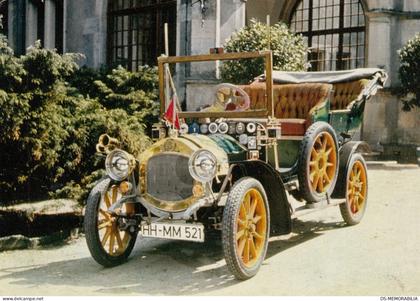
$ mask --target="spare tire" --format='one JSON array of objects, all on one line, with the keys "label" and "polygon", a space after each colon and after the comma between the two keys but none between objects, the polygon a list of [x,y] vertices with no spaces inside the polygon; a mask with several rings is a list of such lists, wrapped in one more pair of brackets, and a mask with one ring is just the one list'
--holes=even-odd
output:
[{"label": "spare tire", "polygon": [[298,170],[299,192],[303,199],[310,203],[315,203],[326,199],[327,196],[330,197],[334,189],[337,180],[338,170],[338,147],[337,138],[334,130],[327,122],[315,122],[307,130],[301,144],[299,156]]}]

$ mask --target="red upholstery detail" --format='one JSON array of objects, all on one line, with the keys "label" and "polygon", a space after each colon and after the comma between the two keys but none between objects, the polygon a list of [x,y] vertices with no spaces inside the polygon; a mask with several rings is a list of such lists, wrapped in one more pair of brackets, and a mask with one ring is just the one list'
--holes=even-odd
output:
[{"label": "red upholstery detail", "polygon": [[[273,85],[273,105],[274,115],[281,120],[282,135],[287,136],[303,136],[307,128],[310,124],[312,113],[315,108],[323,105],[327,102],[333,87],[332,85],[320,83],[313,83],[309,84],[301,84]],[[265,108],[266,96],[266,83],[255,81],[249,85],[241,86],[250,97],[251,102],[250,107],[252,110]]]},{"label": "red upholstery detail", "polygon": [[280,119],[281,125],[281,132],[283,136],[302,136],[305,134],[307,127],[308,122],[304,119],[295,119],[289,118],[291,119]]},{"label": "red upholstery detail", "polygon": [[[309,84],[299,84],[273,85],[273,108],[275,117],[280,118],[289,118],[310,119],[310,116],[314,107],[322,105],[327,101],[332,89],[332,85],[319,83]],[[241,86],[250,97],[251,102],[250,107],[253,110],[266,108],[266,83],[257,81],[245,86]]]},{"label": "red upholstery detail", "polygon": [[331,110],[339,110],[346,109],[350,103],[354,101],[358,98],[370,81],[366,79],[363,79],[355,81],[334,84],[334,94],[331,100]]},{"label": "red upholstery detail", "polygon": [[262,109],[266,108],[266,84],[261,82],[255,82],[249,85],[239,86],[249,95],[250,99],[250,109],[255,110]]}]

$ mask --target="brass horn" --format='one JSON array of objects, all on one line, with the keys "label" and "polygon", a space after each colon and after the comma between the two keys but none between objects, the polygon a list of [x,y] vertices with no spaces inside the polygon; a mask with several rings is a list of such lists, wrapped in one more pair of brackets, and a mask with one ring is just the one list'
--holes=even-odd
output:
[{"label": "brass horn", "polygon": [[120,143],[117,138],[113,138],[106,134],[101,134],[98,140],[98,144],[96,146],[96,150],[99,152],[104,153],[108,153],[117,148],[120,146]]},{"label": "brass horn", "polygon": [[100,153],[105,153],[106,151],[104,146],[98,143],[97,145],[96,143],[96,151]]}]

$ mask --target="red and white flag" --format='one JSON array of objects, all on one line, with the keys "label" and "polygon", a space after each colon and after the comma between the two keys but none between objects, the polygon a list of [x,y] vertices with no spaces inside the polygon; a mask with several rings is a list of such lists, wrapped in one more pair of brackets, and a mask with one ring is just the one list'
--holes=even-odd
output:
[{"label": "red and white flag", "polygon": [[177,109],[175,96],[173,96],[164,115],[165,120],[170,123],[173,124],[176,129],[180,129],[180,123]]}]

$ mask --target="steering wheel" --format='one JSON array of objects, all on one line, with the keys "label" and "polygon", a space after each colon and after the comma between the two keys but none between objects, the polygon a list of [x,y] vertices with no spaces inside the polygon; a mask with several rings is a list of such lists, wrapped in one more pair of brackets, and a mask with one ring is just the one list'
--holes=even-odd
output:
[{"label": "steering wheel", "polygon": [[248,94],[241,88],[235,85],[228,83],[223,83],[216,86],[215,89],[216,98],[216,102],[220,103],[225,109],[225,111],[244,111],[250,108],[250,98]]}]

